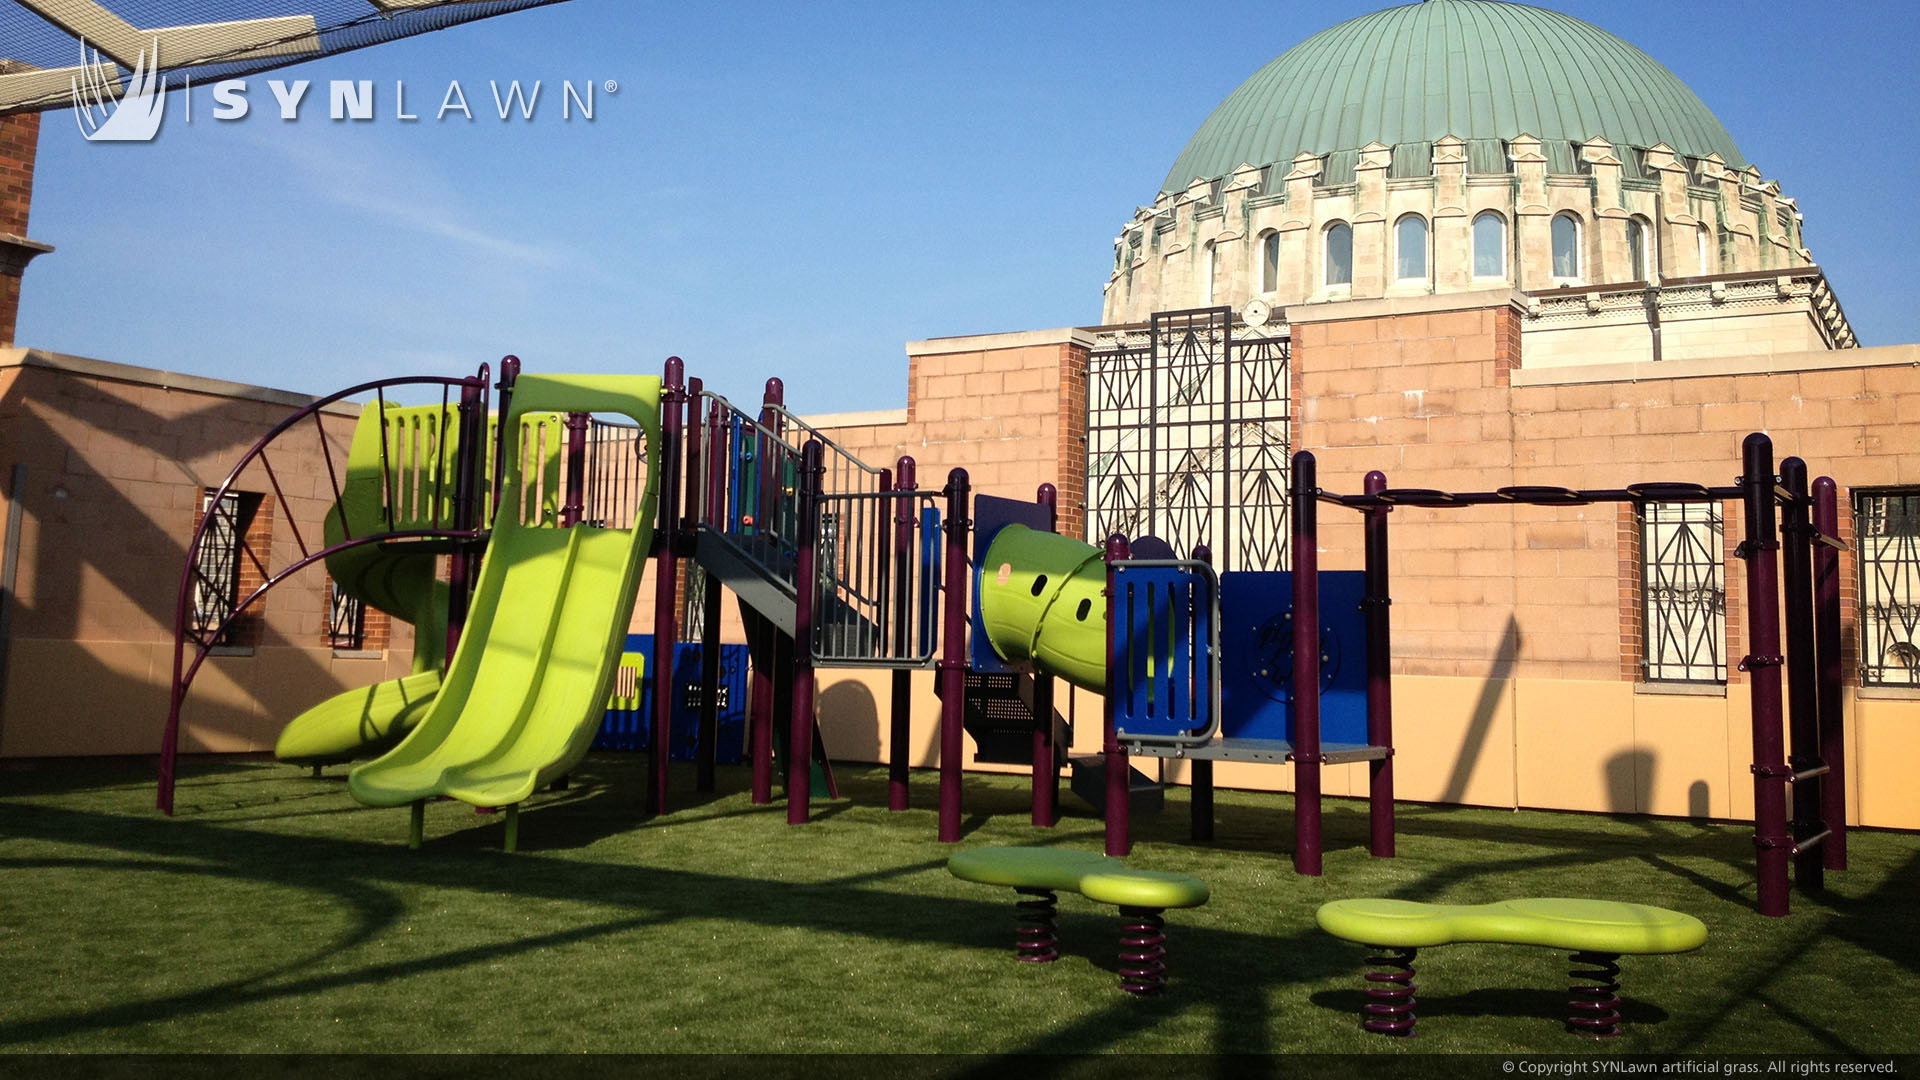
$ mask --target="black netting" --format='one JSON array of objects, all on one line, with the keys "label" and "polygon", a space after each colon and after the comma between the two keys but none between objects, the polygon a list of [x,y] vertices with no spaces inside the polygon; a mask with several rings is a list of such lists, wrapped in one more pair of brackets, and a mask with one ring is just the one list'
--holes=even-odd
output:
[{"label": "black netting", "polygon": [[[289,25],[266,34],[234,32],[234,41],[198,55],[171,59],[162,45],[160,62],[172,88],[183,85],[182,75],[199,84],[243,76],[490,17],[557,3],[565,0],[184,0],[102,0],[81,4],[27,0],[67,20],[74,9],[102,8],[114,23],[133,26],[144,48],[154,30],[263,19],[311,17],[312,27]],[[88,39],[86,57],[75,34],[41,16],[20,0],[0,0],[0,88],[9,82],[7,74],[68,69],[93,61],[96,47],[105,53],[119,44]],[[0,90],[0,112],[63,108],[72,104],[67,79],[59,78],[55,87],[39,87],[27,93]],[[129,74],[128,63],[121,64],[121,76]],[[114,63],[107,55],[99,56],[100,63]]]}]

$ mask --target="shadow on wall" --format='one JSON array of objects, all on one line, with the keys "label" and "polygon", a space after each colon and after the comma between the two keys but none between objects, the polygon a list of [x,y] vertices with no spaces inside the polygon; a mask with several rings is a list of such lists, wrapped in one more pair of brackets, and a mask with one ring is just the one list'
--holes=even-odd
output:
[{"label": "shadow on wall", "polygon": [[[1633,750],[1616,754],[1607,761],[1604,767],[1607,790],[1607,808],[1610,813],[1633,814],[1651,813],[1657,763],[1655,755],[1645,750]],[[1704,779],[1696,779],[1688,788],[1687,814],[1690,818],[1703,819],[1711,817],[1709,785]]]},{"label": "shadow on wall", "polygon": [[[219,480],[251,443],[290,410],[258,402],[219,399],[176,417],[159,415],[65,373],[25,367],[0,402],[0,466],[26,464],[26,484],[19,497],[36,541],[31,564],[32,579],[13,596],[13,661],[0,703],[10,726],[79,724],[103,708],[119,712],[135,701],[142,713],[151,712],[151,749],[156,749],[166,713],[169,688],[123,654],[172,637],[176,592],[195,510],[182,504],[156,521],[155,510],[134,503],[122,487],[174,485],[187,494],[174,496],[197,507],[201,489]],[[257,648],[283,647],[273,673],[244,674],[225,664],[203,669],[203,678],[236,685],[248,706],[192,695],[184,724],[247,737],[267,685],[332,685],[328,669],[266,624]],[[85,654],[82,669],[60,671],[53,682],[31,676],[22,661],[33,640],[69,642],[82,640],[81,597],[117,594],[126,600],[127,627],[117,627],[110,660]],[[86,441],[79,446],[42,414],[52,411],[135,452],[132,458]],[[221,475],[207,479],[193,475],[193,461],[216,462]],[[119,473],[144,462],[152,479]],[[328,433],[344,459],[344,436]],[[317,533],[318,519],[301,527]]]},{"label": "shadow on wall", "polygon": [[1452,803],[1464,802],[1469,783],[1484,753],[1501,697],[1511,682],[1522,640],[1522,635],[1516,619],[1510,614],[1474,709],[1469,726],[1440,801]]},{"label": "shadow on wall", "polygon": [[869,761],[883,761],[878,708],[872,692],[864,682],[856,679],[842,679],[825,687],[818,697],[817,715],[830,756],[836,760]]}]

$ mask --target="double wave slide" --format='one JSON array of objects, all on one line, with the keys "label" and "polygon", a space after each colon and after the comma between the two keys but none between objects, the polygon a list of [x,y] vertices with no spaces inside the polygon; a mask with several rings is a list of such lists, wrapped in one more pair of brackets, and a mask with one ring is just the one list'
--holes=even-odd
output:
[{"label": "double wave slide", "polygon": [[574,768],[592,743],[611,689],[652,535],[658,483],[660,378],[650,376],[524,375],[516,382],[506,425],[516,432],[524,415],[536,412],[615,413],[639,423],[646,448],[646,487],[628,527],[582,525],[561,529],[543,514],[523,524],[524,454],[509,453],[490,541],[461,641],[427,713],[397,747],[350,772],[349,790],[363,805],[414,807],[412,842],[420,842],[423,801],[446,795],[481,807],[508,807],[508,847],[513,847],[516,805]]}]

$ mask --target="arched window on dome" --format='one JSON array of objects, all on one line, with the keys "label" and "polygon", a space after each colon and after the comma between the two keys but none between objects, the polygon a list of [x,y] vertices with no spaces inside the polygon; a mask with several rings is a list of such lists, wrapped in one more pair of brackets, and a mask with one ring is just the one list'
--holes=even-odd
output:
[{"label": "arched window on dome", "polygon": [[1353,228],[1345,222],[1335,222],[1325,230],[1325,285],[1351,285],[1353,277]]},{"label": "arched window on dome", "polygon": [[1626,222],[1627,238],[1628,266],[1631,280],[1652,282],[1654,263],[1651,230],[1646,220],[1638,217],[1631,217]]},{"label": "arched window on dome", "polygon": [[1578,218],[1570,213],[1561,213],[1551,220],[1552,277],[1558,280],[1571,280],[1579,278],[1581,271],[1581,224]]},{"label": "arched window on dome", "polygon": [[1272,293],[1277,291],[1280,250],[1280,238],[1278,232],[1267,232],[1263,237],[1260,249],[1261,255],[1260,291],[1264,293]]},{"label": "arched window on dome", "polygon": [[1712,273],[1712,239],[1711,232],[1706,225],[1701,225],[1696,230],[1698,273],[1704,275]]},{"label": "arched window on dome", "polygon": [[1218,274],[1218,251],[1214,242],[1209,241],[1204,247],[1203,261],[1204,283],[1202,306],[1213,306],[1216,301]]},{"label": "arched window on dome", "polygon": [[1507,252],[1506,226],[1505,217],[1489,209],[1476,216],[1472,224],[1473,260],[1472,276],[1476,278],[1505,278],[1507,274],[1506,258]]},{"label": "arched window on dome", "polygon": [[1396,279],[1401,281],[1424,280],[1428,277],[1428,228],[1425,219],[1417,214],[1407,214],[1398,219],[1395,226],[1396,268]]}]

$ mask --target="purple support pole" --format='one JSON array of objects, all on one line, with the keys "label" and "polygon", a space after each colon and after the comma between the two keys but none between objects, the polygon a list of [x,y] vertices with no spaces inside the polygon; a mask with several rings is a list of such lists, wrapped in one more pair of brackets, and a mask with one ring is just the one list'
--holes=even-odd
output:
[{"label": "purple support pole", "polygon": [[1795,882],[1803,891],[1823,888],[1823,858],[1820,850],[1823,776],[1820,769],[1819,708],[1812,599],[1811,530],[1811,503],[1806,462],[1795,455],[1781,461],[1781,479],[1790,499],[1782,511],[1779,531],[1782,541],[1781,569],[1784,581],[1790,745],[1792,833],[1795,839]]},{"label": "purple support pole", "polygon": [[727,480],[730,464],[729,426],[724,421],[723,405],[717,400],[710,403],[707,421],[707,430],[709,434],[707,492],[703,522],[717,529],[724,529],[726,512]]},{"label": "purple support pole", "polygon": [[[1837,548],[1824,543],[1815,548],[1814,559],[1816,653],[1818,657],[1820,753],[1829,770],[1822,783],[1824,826],[1832,831],[1822,846],[1824,869],[1840,871],[1847,868],[1846,778],[1843,685],[1840,565]],[[1838,539],[1837,486],[1832,478],[1823,476],[1813,481],[1813,525],[1824,537]]]},{"label": "purple support pole", "polygon": [[819,529],[819,496],[824,472],[822,443],[812,438],[804,446],[798,483],[799,529],[796,574],[796,600],[791,715],[788,748],[788,825],[806,824],[809,819],[815,695],[815,677],[812,657],[815,598],[817,587],[817,536]]},{"label": "purple support pole", "polygon": [[565,425],[567,436],[566,452],[565,495],[560,516],[560,527],[567,528],[577,525],[583,516],[586,481],[586,455],[589,418],[586,413],[572,412],[567,414]]},{"label": "purple support pole", "polygon": [[[764,651],[770,668],[763,671],[757,662],[753,667],[750,709],[752,770],[752,804],[762,805],[772,802],[773,758],[773,718],[775,710],[775,672],[780,667],[776,660],[783,652],[777,631],[768,629],[774,639]],[[741,437],[753,439],[755,476],[742,478],[742,489],[750,484],[756,493],[754,535],[763,536],[767,530],[765,519],[771,515],[775,492],[774,482],[775,470],[768,458],[774,453],[772,441],[758,432],[743,432]],[[776,377],[766,380],[760,424],[771,431],[778,423],[779,417],[772,407],[783,402],[783,382]]]},{"label": "purple support pole", "polygon": [[[894,599],[896,615],[894,646],[897,657],[905,657],[912,649],[912,615],[915,500],[902,494],[894,500]],[[911,672],[897,668],[892,674],[888,770],[890,811],[903,811],[909,808],[909,746],[911,739]],[[896,492],[911,492],[916,489],[915,460],[910,456],[901,456],[896,463]]]},{"label": "purple support pole", "polygon": [[509,413],[513,388],[522,367],[520,359],[513,355],[507,355],[500,361],[500,377],[496,387],[498,393],[497,406],[499,421],[496,425],[493,468],[491,473],[492,511],[496,515],[500,512],[506,466],[510,454],[519,454],[520,446],[516,432],[510,431],[506,420]]},{"label": "purple support pole", "polygon": [[967,547],[970,528],[970,476],[964,468],[953,468],[945,492],[948,502],[944,527],[946,538],[942,656],[938,664],[942,703],[940,731],[940,778],[938,840],[944,844],[961,840],[963,723],[966,659],[966,630],[969,613],[970,570]]},{"label": "purple support pole", "polygon": [[[473,527],[477,475],[476,458],[483,453],[486,418],[483,397],[486,382],[484,374],[477,379],[469,378],[462,383],[459,419],[461,440],[457,462],[453,511],[454,528],[465,530]],[[473,582],[469,557],[464,544],[456,544],[449,559],[449,605],[445,649],[446,662],[450,669],[468,614]]]},{"label": "purple support pole", "polygon": [[684,510],[682,515],[681,530],[688,533],[701,519],[706,501],[705,485],[708,473],[705,463],[707,440],[702,405],[703,380],[691,376],[688,380],[685,409],[686,439],[685,481],[683,487]]},{"label": "purple support pole", "polygon": [[[1365,622],[1368,653],[1367,674],[1368,744],[1386,748],[1386,756],[1370,762],[1369,809],[1371,854],[1376,857],[1396,856],[1393,760],[1391,669],[1389,507],[1381,506],[1365,510]],[[1369,471],[1364,480],[1364,492],[1372,496],[1387,488],[1387,479],[1383,471]]]},{"label": "purple support pole", "polygon": [[[1055,679],[1049,675],[1037,673],[1034,677],[1033,702],[1035,725],[1032,735],[1032,767],[1031,824],[1038,827],[1053,827],[1057,820],[1058,767],[1054,742],[1054,718]],[[1052,483],[1042,483],[1037,488],[1036,501],[1048,510],[1047,531],[1058,532],[1057,488]]]},{"label": "purple support pole", "polygon": [[[1208,842],[1214,838],[1214,775],[1213,760],[1209,758],[1190,759],[1190,836],[1194,842]],[[1211,565],[1211,551],[1207,545],[1198,545],[1193,552],[1193,560]],[[1197,686],[1193,689],[1196,694],[1210,694],[1210,687]],[[1194,649],[1204,648],[1206,644],[1196,639]],[[1220,659],[1216,655],[1211,662],[1217,665]]]},{"label": "purple support pole", "polygon": [[1318,877],[1322,872],[1320,698],[1321,657],[1317,549],[1317,470],[1314,456],[1306,450],[1294,454],[1291,499],[1293,574],[1293,633],[1294,651],[1292,679],[1294,709],[1293,760],[1296,764],[1296,848],[1294,859],[1296,873]]},{"label": "purple support pole", "polygon": [[1763,433],[1753,433],[1744,440],[1742,477],[1745,535],[1741,550],[1747,562],[1746,574],[1750,652],[1739,667],[1748,672],[1751,684],[1755,833],[1758,869],[1758,910],[1763,916],[1778,917],[1788,915],[1788,855],[1794,843],[1788,831],[1784,781],[1792,773],[1784,760],[1782,725],[1781,656],[1778,597],[1776,521],[1772,443]]},{"label": "purple support pole", "polygon": [[673,682],[672,663],[677,632],[676,604],[678,512],[681,504],[679,488],[685,395],[684,366],[680,357],[670,357],[666,362],[661,414],[662,424],[661,487],[659,494],[659,530],[661,534],[656,570],[653,655],[650,659],[653,679],[648,805],[654,816],[666,814]]},{"label": "purple support pole", "polygon": [[1130,558],[1129,545],[1123,536],[1113,535],[1105,543],[1107,611],[1106,623],[1107,653],[1107,692],[1103,698],[1103,756],[1105,772],[1105,855],[1118,857],[1130,854],[1130,757],[1119,742],[1115,715],[1117,691],[1125,656],[1119,651],[1117,626],[1123,613],[1117,586],[1115,564]]}]

